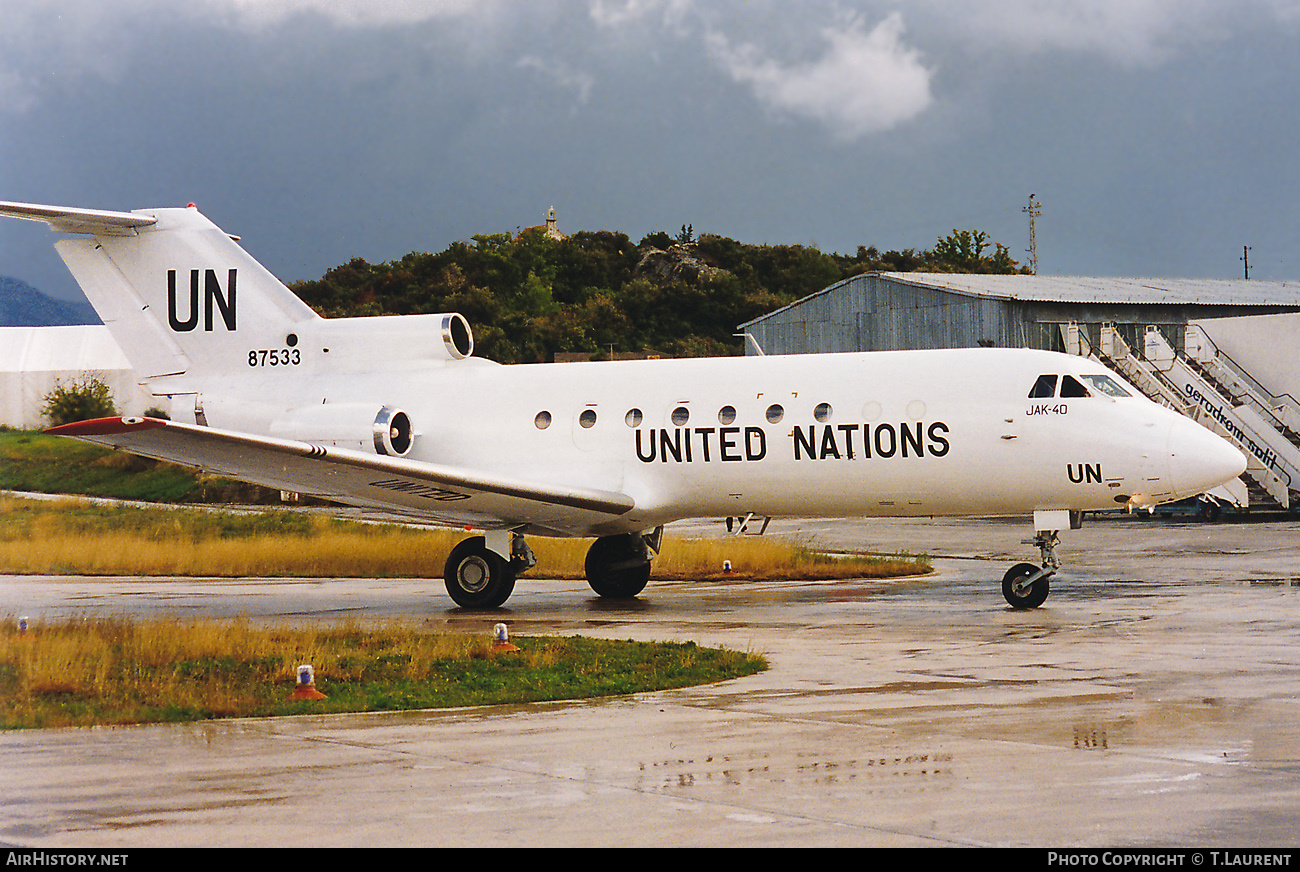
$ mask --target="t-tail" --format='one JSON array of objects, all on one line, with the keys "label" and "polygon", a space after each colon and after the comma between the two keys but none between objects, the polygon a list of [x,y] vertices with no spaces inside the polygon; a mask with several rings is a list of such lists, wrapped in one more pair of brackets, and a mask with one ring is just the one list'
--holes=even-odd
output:
[{"label": "t-tail", "polygon": [[86,235],[59,240],[55,247],[138,374],[147,380],[201,373],[208,377],[229,375],[247,366],[239,349],[281,348],[290,334],[308,329],[319,317],[274,276],[252,258],[233,239],[193,207],[152,209],[128,213],[0,203],[0,214],[45,221],[56,231]]},{"label": "t-tail", "polygon": [[0,215],[44,221],[56,232],[72,234],[54,245],[142,381],[158,397],[171,399],[173,414],[212,426],[274,427],[274,418],[284,416],[279,397],[263,415],[254,408],[285,389],[284,370],[292,370],[299,379],[351,371],[380,371],[445,364],[471,355],[474,343],[468,324],[456,313],[397,317],[323,319],[193,206],[116,212],[0,202]]}]

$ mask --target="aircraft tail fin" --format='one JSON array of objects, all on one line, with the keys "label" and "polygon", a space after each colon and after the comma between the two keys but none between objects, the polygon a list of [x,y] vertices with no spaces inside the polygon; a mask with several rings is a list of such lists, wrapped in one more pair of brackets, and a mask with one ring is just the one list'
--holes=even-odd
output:
[{"label": "aircraft tail fin", "polygon": [[44,221],[56,232],[90,235],[61,239],[55,247],[141,378],[146,380],[201,372],[206,377],[226,375],[248,368],[249,353],[283,349],[295,342],[295,332],[319,320],[314,311],[194,207],[115,212],[0,202],[0,215]]}]

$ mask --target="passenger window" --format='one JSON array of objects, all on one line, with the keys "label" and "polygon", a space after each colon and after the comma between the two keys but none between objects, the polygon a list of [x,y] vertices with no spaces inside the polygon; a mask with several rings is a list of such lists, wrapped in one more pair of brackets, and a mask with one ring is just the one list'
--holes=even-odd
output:
[{"label": "passenger window", "polygon": [[689,421],[689,412],[685,407],[679,406],[672,412],[671,417],[672,423],[677,426],[683,426]]},{"label": "passenger window", "polygon": [[1087,397],[1091,396],[1089,391],[1073,377],[1069,375],[1066,375],[1062,378],[1060,396],[1063,398],[1070,398]]},{"label": "passenger window", "polygon": [[597,418],[596,411],[589,409],[582,411],[579,417],[580,426],[585,429],[589,429],[595,425]]},{"label": "passenger window", "polygon": [[1058,376],[1045,374],[1039,376],[1028,396],[1031,398],[1052,398],[1055,394],[1055,389]]},{"label": "passenger window", "polygon": [[642,423],[643,415],[639,408],[634,408],[629,410],[625,416],[625,422],[627,426],[633,428],[637,427]]},{"label": "passenger window", "polygon": [[814,410],[814,417],[817,422],[824,423],[830,419],[832,412],[832,407],[827,403],[819,403]]},{"label": "passenger window", "polygon": [[735,421],[737,413],[735,408],[730,405],[725,405],[719,410],[718,417],[719,422],[724,425],[730,425]]}]

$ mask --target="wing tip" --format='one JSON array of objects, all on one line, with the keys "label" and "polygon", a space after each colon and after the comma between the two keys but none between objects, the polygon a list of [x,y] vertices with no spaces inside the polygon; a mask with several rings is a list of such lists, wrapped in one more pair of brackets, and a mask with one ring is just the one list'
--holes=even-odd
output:
[{"label": "wing tip", "polygon": [[109,417],[75,422],[49,428],[43,431],[47,434],[71,437],[109,435],[155,429],[168,426],[169,422],[159,419],[135,416],[124,416],[122,417]]}]

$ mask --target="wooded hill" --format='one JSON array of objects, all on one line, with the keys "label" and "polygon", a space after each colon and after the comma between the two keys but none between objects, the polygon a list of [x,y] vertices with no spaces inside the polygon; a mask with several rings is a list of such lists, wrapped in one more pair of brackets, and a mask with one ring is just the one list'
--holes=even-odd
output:
[{"label": "wooded hill", "polygon": [[0,326],[32,326],[87,325],[101,323],[92,307],[86,301],[72,302],[51,298],[20,279],[0,275]]},{"label": "wooded hill", "polygon": [[854,256],[830,254],[802,245],[750,245],[683,227],[676,237],[659,231],[634,244],[625,233],[586,230],[561,239],[549,238],[541,227],[519,233],[479,235],[434,254],[414,252],[389,263],[371,264],[358,258],[328,271],[322,279],[291,284],[291,288],[324,317],[459,312],[469,320],[475,333],[476,355],[506,363],[552,361],[557,352],[585,352],[600,360],[615,352],[649,352],[675,357],[743,354],[743,343],[734,335],[738,325],[854,275],[872,271],[914,271],[984,273],[1024,272],[1003,246],[978,231],[954,231],[929,250],[886,251],[860,246]]}]

